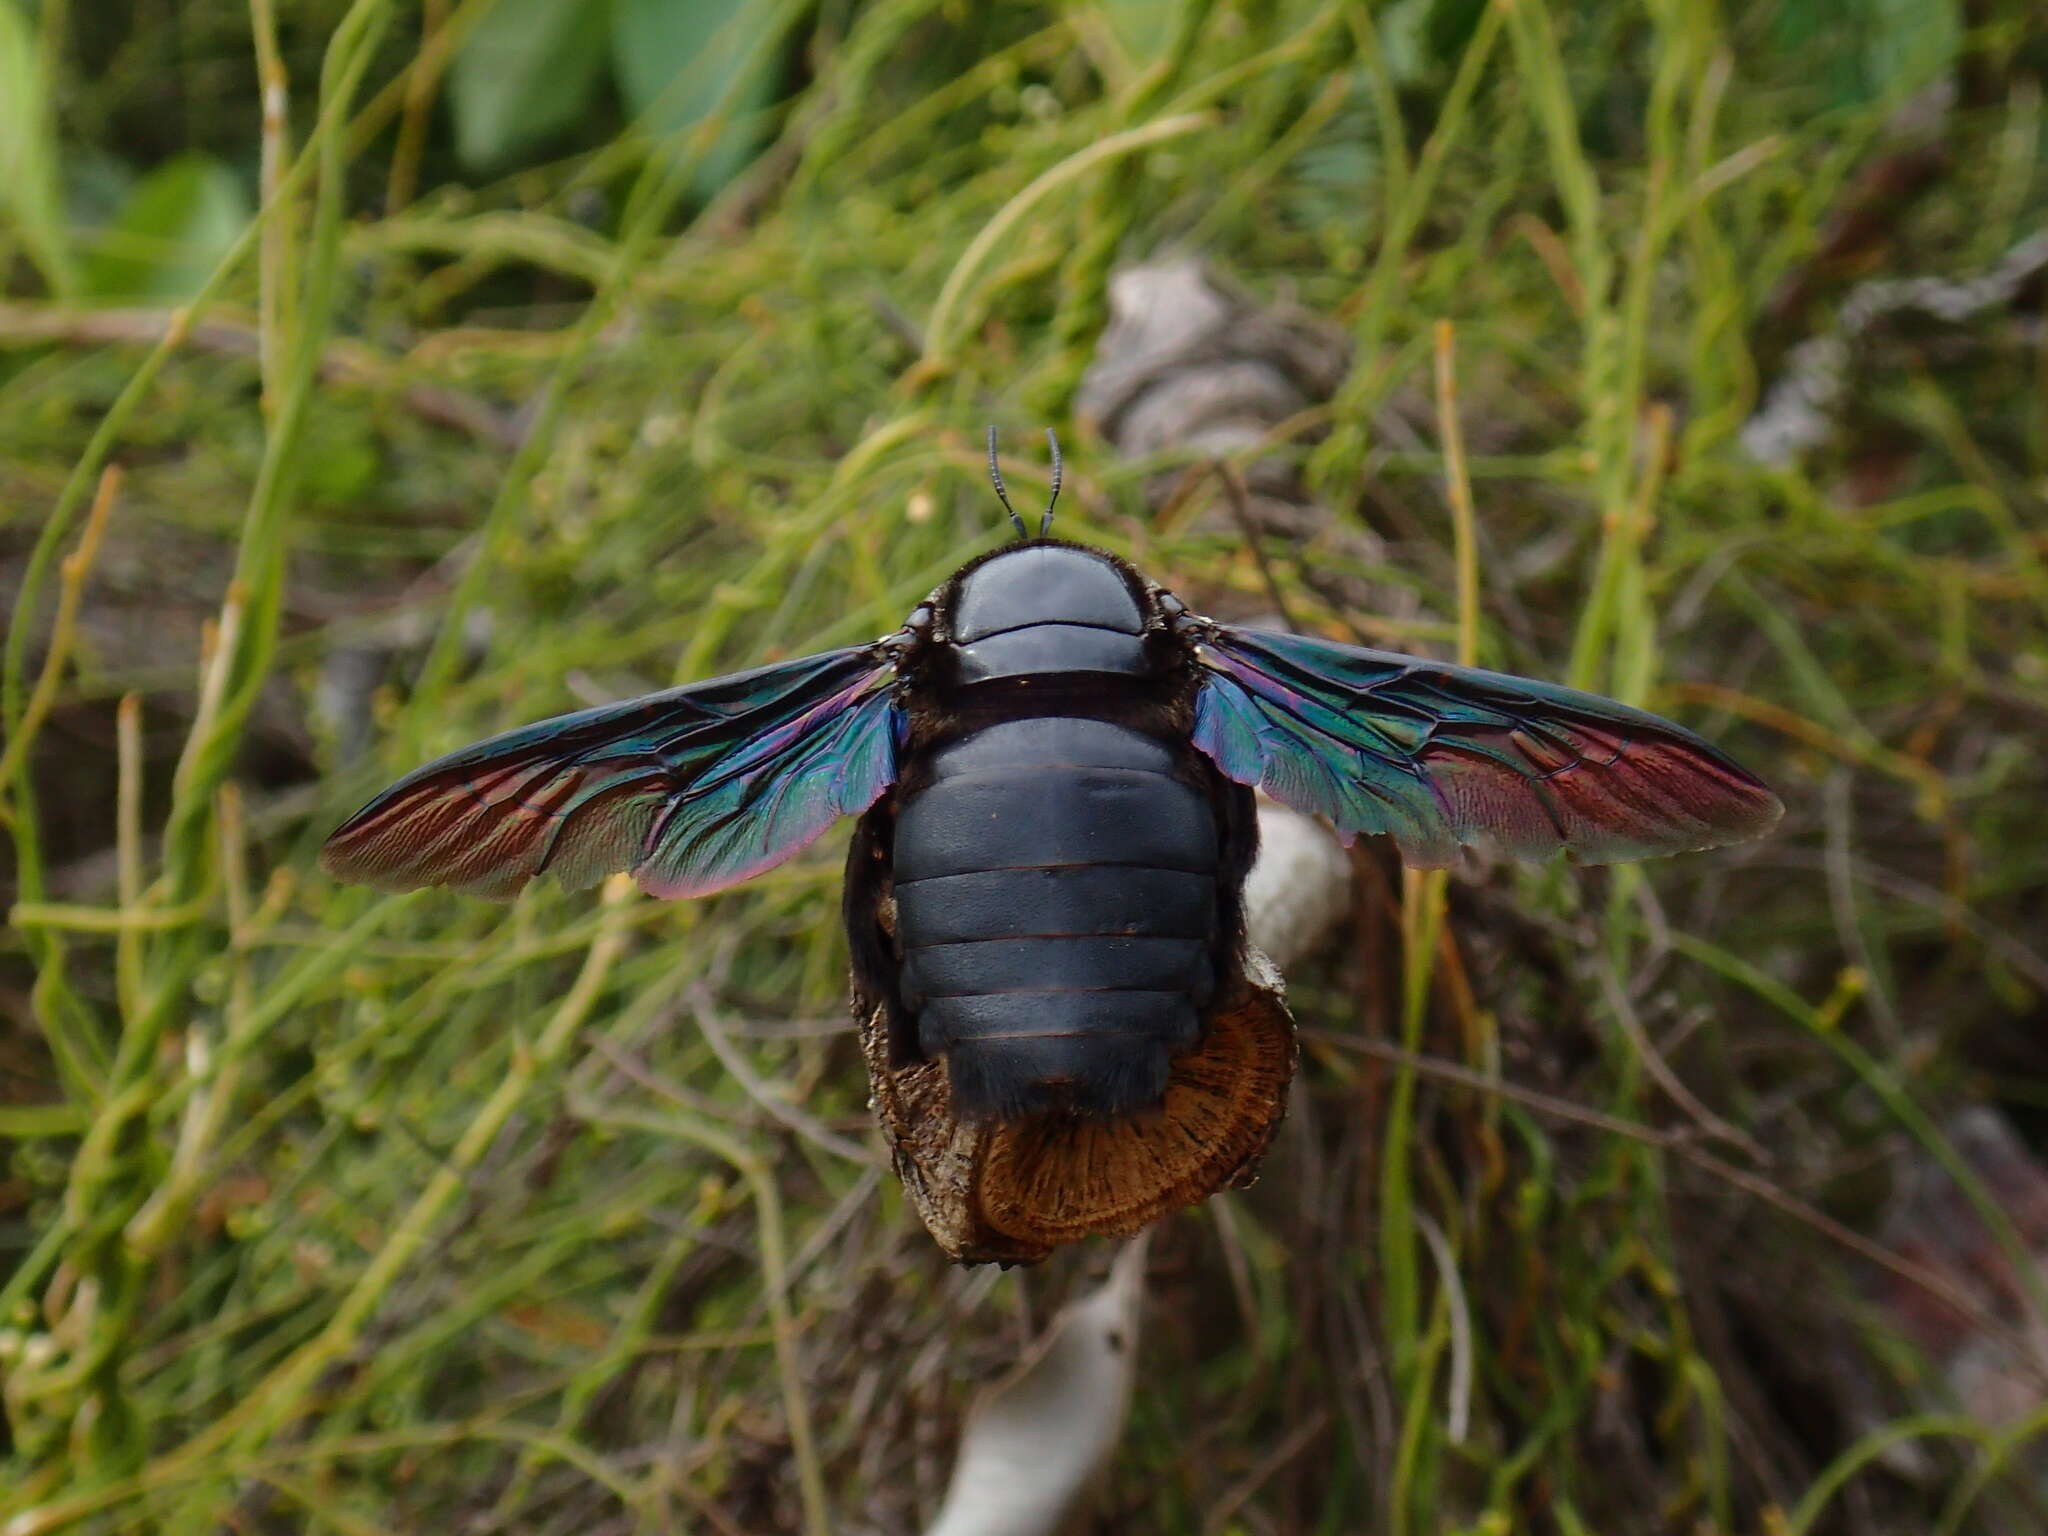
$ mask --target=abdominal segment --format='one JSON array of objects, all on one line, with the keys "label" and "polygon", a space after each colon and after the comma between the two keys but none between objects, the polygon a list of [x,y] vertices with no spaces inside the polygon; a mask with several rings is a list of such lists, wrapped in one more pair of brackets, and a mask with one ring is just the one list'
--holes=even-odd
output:
[{"label": "abdominal segment", "polygon": [[1219,843],[1216,812],[1202,792],[1176,775],[1172,748],[1134,729],[1091,718],[1035,717],[994,724],[935,753],[931,782],[904,797],[895,826],[893,852],[900,995],[923,1055],[946,1061],[956,1111],[965,1118],[1014,1119],[1047,1109],[1117,1117],[1160,1103],[1173,1055],[1197,1042],[1216,987]]}]

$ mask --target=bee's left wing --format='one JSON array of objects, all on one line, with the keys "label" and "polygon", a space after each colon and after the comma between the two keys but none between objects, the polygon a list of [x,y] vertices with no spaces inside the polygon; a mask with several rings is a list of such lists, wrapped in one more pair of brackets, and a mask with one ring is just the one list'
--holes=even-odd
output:
[{"label": "bee's left wing", "polygon": [[629,869],[648,893],[663,897],[702,896],[783,863],[840,817],[867,809],[895,779],[903,717],[887,684],[894,663],[883,645],[828,652],[546,720],[478,743],[415,770],[384,791],[334,832],[321,853],[322,866],[335,877],[399,891],[441,884],[474,894],[507,898],[544,871],[573,889]]},{"label": "bee's left wing", "polygon": [[1191,633],[1205,674],[1197,699],[1193,741],[1231,780],[1260,787],[1290,806],[1327,817],[1347,844],[1360,832],[1391,834],[1409,865],[1440,867],[1453,862],[1459,844],[1487,845],[1522,859],[1543,859],[1562,851],[1575,862],[1612,863],[1726,845],[1759,836],[1777,822],[1783,806],[1764,784],[1704,740],[1669,721],[1597,695],[1533,680],[1290,634],[1197,623]]}]

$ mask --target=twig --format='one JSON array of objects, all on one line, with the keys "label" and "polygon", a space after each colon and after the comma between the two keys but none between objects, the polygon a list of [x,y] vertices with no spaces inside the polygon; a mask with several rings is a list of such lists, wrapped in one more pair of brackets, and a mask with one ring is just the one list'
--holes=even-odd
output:
[{"label": "twig", "polygon": [[1434,331],[1436,403],[1440,436],[1443,448],[1446,491],[1452,514],[1457,581],[1457,661],[1470,667],[1477,662],[1479,600],[1475,516],[1462,431],[1458,414],[1455,369],[1455,335],[1452,321],[1440,318]]},{"label": "twig", "polygon": [[876,1152],[829,1129],[823,1123],[773,1091],[734,1048],[722,1020],[714,1006],[709,988],[700,983],[690,989],[688,1005],[706,1040],[724,1068],[756,1104],[772,1118],[832,1155],[866,1166],[878,1164]]},{"label": "twig", "polygon": [[1265,552],[1260,531],[1251,511],[1248,487],[1238,466],[1227,459],[1216,459],[1212,471],[1224,487],[1226,500],[1250,550],[1270,600],[1290,631],[1301,633],[1302,627],[1292,609],[1285,592]]},{"label": "twig", "polygon": [[25,762],[30,744],[54,704],[73,641],[82,589],[93,562],[122,481],[122,470],[111,464],[102,471],[97,494],[76,547],[60,566],[60,594],[44,664],[14,734],[0,753],[0,791],[4,789]]},{"label": "twig", "polygon": [[[141,720],[142,696],[131,692],[122,698],[117,708],[117,782],[116,815],[117,893],[123,919],[148,915],[143,886],[142,804],[144,793],[144,766]],[[144,954],[142,929],[125,923],[116,940],[116,994],[124,1027],[135,1027],[144,1010]]]},{"label": "twig", "polygon": [[456,50],[474,28],[494,9],[499,0],[462,0],[439,26],[423,33],[419,52],[380,87],[347,126],[347,143],[350,156],[358,155],[388,124],[392,116],[401,111],[413,88],[414,76],[423,75],[437,79]]},{"label": "twig", "polygon": [[[779,1190],[766,1165],[747,1146],[691,1113],[675,1111],[662,1115],[595,1104],[572,1089],[568,1097],[569,1112],[593,1123],[689,1140],[728,1163],[747,1184],[755,1200],[762,1276],[787,1424],[803,1507],[805,1536],[824,1536],[829,1529],[827,1495],[796,1346],[796,1322],[790,1311],[784,1221]],[[593,1037],[592,1047],[637,1081],[653,1075],[626,1065],[632,1058],[600,1037]]]},{"label": "twig", "polygon": [[1680,1079],[1650,1038],[1610,967],[1601,967],[1600,983],[1623,1031],[1653,1079],[1703,1133],[1736,1147],[1760,1165],[1771,1161],[1766,1151],[1753,1137],[1709,1109]]},{"label": "twig", "polygon": [[[38,344],[155,346],[167,339],[213,355],[262,358],[263,348],[259,328],[219,318],[195,321],[180,331],[182,311],[147,308],[120,308],[84,311],[21,303],[0,303],[0,348]],[[518,448],[526,433],[518,417],[472,395],[435,385],[406,385],[399,396],[412,414],[502,448]],[[394,365],[360,343],[337,339],[326,346],[317,367],[322,381],[374,390],[393,388]]]},{"label": "twig", "polygon": [[[1848,861],[1852,878],[1875,889],[1939,913],[1946,922],[1958,925],[2038,987],[2048,991],[2048,955],[1980,916],[1948,892],[1863,858],[1852,858]],[[1770,858],[1757,860],[1752,867],[1761,870],[1783,867],[1825,871],[1827,855],[1820,851],[1787,847]]]},{"label": "twig", "polygon": [[1763,1200],[1864,1259],[1936,1297],[2000,1341],[2042,1386],[2048,1387],[2048,1366],[2019,1332],[1991,1314],[1977,1300],[1937,1272],[1905,1258],[1849,1228],[1772,1181],[1729,1164],[1695,1146],[1688,1135],[1645,1125],[1482,1073],[1448,1060],[1406,1050],[1394,1043],[1305,1028],[1303,1036],[1402,1066],[1438,1081],[1506,1098],[1543,1114],[1584,1125],[1674,1153],[1712,1175]]},{"label": "twig", "polygon": [[1417,1221],[1437,1263],[1441,1282],[1445,1289],[1450,1330],[1452,1365],[1447,1407],[1446,1436],[1452,1445],[1462,1445],[1467,1433],[1474,1368],[1474,1358],[1468,1302],[1461,1282],[1455,1256],[1442,1229],[1426,1212],[1417,1211]]},{"label": "twig", "polygon": [[403,111],[387,182],[385,209],[387,215],[399,212],[413,200],[434,95],[448,51],[437,44],[446,19],[445,0],[424,0],[421,21],[421,47],[404,79]]},{"label": "twig", "polygon": [[1327,1408],[1318,1408],[1311,1413],[1238,1483],[1228,1490],[1210,1511],[1203,1525],[1205,1536],[1230,1529],[1233,1517],[1279,1470],[1301,1453],[1328,1428],[1331,1415]]},{"label": "twig", "polygon": [[1765,342],[1788,335],[1802,323],[1815,301],[1845,275],[1867,269],[1902,226],[1908,208],[1950,168],[1950,148],[1946,136],[1894,149],[1861,167],[1825,220],[1815,253],[1781,280],[1765,304],[1767,323],[1758,329]]},{"label": "twig", "polygon": [[[259,344],[263,407],[267,417],[275,419],[290,339],[285,325],[289,296],[295,292],[293,225],[296,198],[264,221],[259,244]],[[265,204],[281,204],[287,198],[284,181],[290,159],[288,79],[278,46],[273,0],[249,0],[262,105],[260,183]]]},{"label": "twig", "polygon": [[925,326],[926,351],[914,372],[926,378],[942,370],[948,361],[948,349],[954,341],[955,316],[985,257],[1007,237],[1013,227],[1045,196],[1058,187],[1084,176],[1105,162],[1214,125],[1216,116],[1207,112],[1191,112],[1144,124],[1099,140],[1046,170],[1008,201],[977,234],[957,260],[934,303]]}]

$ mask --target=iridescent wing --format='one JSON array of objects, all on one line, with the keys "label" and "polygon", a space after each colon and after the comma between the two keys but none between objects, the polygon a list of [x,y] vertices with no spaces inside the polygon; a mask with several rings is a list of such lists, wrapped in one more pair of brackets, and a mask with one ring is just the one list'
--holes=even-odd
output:
[{"label": "iridescent wing", "polygon": [[1575,862],[1612,863],[1720,846],[1759,836],[1777,822],[1783,806],[1766,786],[1703,739],[1666,720],[1597,695],[1533,680],[1284,633],[1203,625],[1194,634],[1206,676],[1198,694],[1193,741],[1231,780],[1262,788],[1280,802],[1327,817],[1347,844],[1359,833],[1388,833],[1411,866],[1440,867],[1453,862],[1459,844],[1490,846],[1518,858],[1543,859],[1562,851]]},{"label": "iridescent wing", "polygon": [[892,664],[880,646],[824,653],[550,719],[486,740],[417,769],[383,792],[334,832],[322,850],[321,865],[335,877],[399,891],[440,884],[474,894],[507,897],[545,871],[573,889],[628,869],[648,893],[665,898],[708,894],[772,868],[814,841],[837,817],[866,810],[895,779],[902,715],[887,684]]}]

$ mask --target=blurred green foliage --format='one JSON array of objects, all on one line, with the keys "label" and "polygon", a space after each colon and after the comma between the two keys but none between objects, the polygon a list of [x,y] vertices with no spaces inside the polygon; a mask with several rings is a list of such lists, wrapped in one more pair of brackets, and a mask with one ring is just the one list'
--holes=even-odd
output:
[{"label": "blurred green foliage", "polygon": [[83,294],[102,299],[178,301],[195,296],[246,225],[253,209],[241,182],[224,164],[201,152],[185,152],[138,178],[112,219],[93,239],[84,266]]},{"label": "blurred green foliage", "polygon": [[[1181,246],[1346,328],[1356,357],[1339,397],[1268,448],[1392,554],[1363,567],[1313,540],[1268,552],[1308,623],[1411,650],[1449,646],[1454,568],[1429,377],[1434,322],[1451,319],[1480,516],[1483,661],[1638,696],[1703,728],[1782,787],[1793,811],[1769,846],[1614,875],[1489,870],[1451,882],[1447,941],[1407,1015],[1423,1050],[1620,1122],[1620,1130],[1393,1070],[1355,1045],[1402,1032],[1398,884],[1367,857],[1357,933],[1291,981],[1308,1046],[1290,1123],[1259,1187],[1167,1224],[1133,1429],[1088,1517],[1094,1530],[1845,1533],[2038,1528],[2025,1432],[1969,1418],[1813,1209],[1874,1234],[1900,1157],[1955,1103],[1995,1102],[2038,1143],[2048,1124],[2048,859],[2048,411],[2039,299],[1861,350],[1838,421],[1793,463],[1757,464],[1737,436],[1792,353],[1868,277],[1973,275],[2044,223],[2043,19],[2027,0],[1599,4],[1218,0],[1042,5],[315,0],[301,6],[0,1],[0,585],[8,620],[0,790],[11,923],[0,945],[0,1506],[8,1531],[910,1529],[935,1506],[961,1405],[1100,1256],[1006,1276],[948,1271],[878,1165],[843,1155],[867,1092],[844,1022],[830,855],[696,906],[530,893],[513,906],[335,888],[311,872],[320,837],[373,786],[426,755],[539,715],[879,633],[1000,529],[981,475],[979,428],[1057,423],[1069,443],[1070,531],[1126,553],[1202,605],[1263,604],[1262,564],[1201,496],[1156,517],[1147,488],[1183,463],[1123,461],[1067,424],[1118,262]],[[1413,590],[1422,617],[1399,621],[1322,596],[1347,579]],[[1629,1038],[1640,1031],[1735,1139],[1669,1096]],[[260,58],[283,95],[266,135]]]}]

